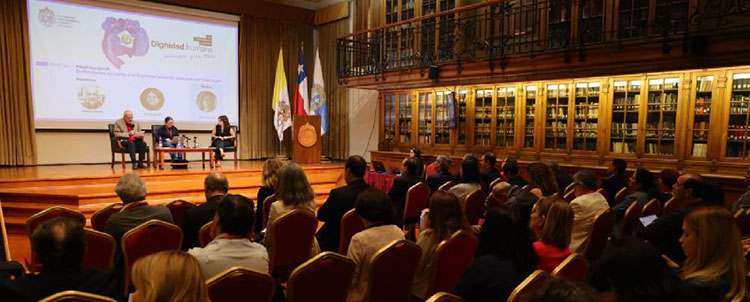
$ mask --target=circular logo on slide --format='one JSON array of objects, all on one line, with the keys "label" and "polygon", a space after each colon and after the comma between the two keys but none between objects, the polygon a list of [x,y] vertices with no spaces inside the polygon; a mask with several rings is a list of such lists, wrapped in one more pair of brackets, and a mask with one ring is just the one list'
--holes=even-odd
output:
[{"label": "circular logo on slide", "polygon": [[51,10],[47,7],[44,8],[39,10],[38,19],[39,21],[43,26],[50,27],[54,26],[56,23],[56,17],[53,11]]},{"label": "circular logo on slide", "polygon": [[77,97],[81,105],[82,106],[87,109],[92,110],[100,108],[103,104],[105,99],[105,95],[100,92],[99,86],[95,85],[87,85],[79,88],[77,95]]},{"label": "circular logo on slide", "polygon": [[156,111],[162,108],[164,104],[165,100],[163,93],[159,90],[155,88],[148,88],[143,90],[140,96],[141,103],[144,108],[150,111]]},{"label": "circular logo on slide", "polygon": [[215,110],[217,100],[216,96],[213,92],[209,91],[201,91],[196,98],[196,105],[198,109],[204,112],[211,112]]}]

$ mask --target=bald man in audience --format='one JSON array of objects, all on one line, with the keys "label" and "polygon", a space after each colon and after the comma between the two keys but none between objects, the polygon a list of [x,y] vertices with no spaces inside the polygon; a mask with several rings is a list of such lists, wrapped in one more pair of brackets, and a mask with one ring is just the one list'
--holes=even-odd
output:
[{"label": "bald man in audience", "polygon": [[206,202],[196,207],[189,209],[186,213],[183,223],[183,250],[187,250],[191,248],[199,246],[199,232],[202,226],[213,220],[216,213],[217,202],[228,193],[229,186],[227,177],[223,173],[215,172],[206,176],[204,180],[204,194],[206,198]]}]

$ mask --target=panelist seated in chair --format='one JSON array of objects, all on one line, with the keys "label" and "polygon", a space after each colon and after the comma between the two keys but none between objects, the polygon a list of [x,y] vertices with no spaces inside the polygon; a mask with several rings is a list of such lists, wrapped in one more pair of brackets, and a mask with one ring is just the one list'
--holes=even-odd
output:
[{"label": "panelist seated in chair", "polygon": [[[139,124],[133,120],[133,113],[129,110],[124,111],[123,117],[114,122],[114,128],[115,136],[118,140],[119,144],[129,153],[133,165],[133,169],[140,169],[145,168],[143,161],[147,151],[147,145],[143,138],[144,138],[144,133]],[[136,164],[135,153],[138,152],[138,160]]]},{"label": "panelist seated in chair", "polygon": [[[161,147],[173,148],[177,147],[181,148],[185,146],[184,145],[180,136],[178,130],[174,125],[174,121],[172,117],[169,116],[165,118],[165,124],[159,128],[157,130],[155,134],[157,141],[161,143]],[[173,161],[175,160],[180,161],[184,159],[184,153],[170,153],[170,157]]]},{"label": "panelist seated in chair", "polygon": [[[14,301],[12,297],[16,297],[21,301],[37,301],[58,292],[69,290],[75,290],[109,297],[119,301],[121,298],[117,278],[110,272],[98,269],[81,267],[86,247],[86,239],[83,225],[69,217],[59,217],[41,223],[35,230],[31,238],[32,253],[43,265],[43,270],[38,274],[23,275],[7,284],[12,294],[10,300]],[[0,300],[5,301],[9,297],[2,295]]]},{"label": "panelist seated in chair", "polygon": [[225,114],[218,117],[218,123],[212,131],[212,147],[215,147],[214,158],[219,165],[225,154],[224,148],[234,146],[234,142],[236,135],[235,131],[232,128],[228,118]]}]

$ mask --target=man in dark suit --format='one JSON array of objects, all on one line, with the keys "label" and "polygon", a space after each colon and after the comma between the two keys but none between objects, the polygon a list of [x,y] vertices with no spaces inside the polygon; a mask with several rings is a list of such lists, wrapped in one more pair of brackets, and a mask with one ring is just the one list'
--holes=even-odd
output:
[{"label": "man in dark suit", "polygon": [[484,184],[488,186],[495,180],[500,177],[500,173],[496,166],[496,158],[495,154],[491,152],[487,152],[482,156],[480,164],[481,172],[481,179]]},{"label": "man in dark suit", "polygon": [[403,214],[406,200],[406,195],[409,189],[416,184],[422,182],[422,178],[417,173],[418,163],[412,158],[406,158],[403,163],[403,174],[394,180],[394,182],[388,193],[389,196],[393,202],[397,210],[397,225],[402,225]]},{"label": "man in dark suit", "polygon": [[317,233],[316,235],[321,251],[327,251],[338,252],[341,222],[342,217],[350,210],[354,208],[355,202],[359,194],[370,186],[364,182],[364,177],[367,166],[366,161],[361,156],[353,155],[348,158],[345,165],[345,180],[347,185],[343,187],[331,190],[328,198],[318,211],[317,217],[320,221],[325,223]]},{"label": "man in dark suit", "polygon": [[228,179],[221,173],[216,172],[206,176],[204,180],[204,193],[206,198],[206,202],[199,206],[189,209],[186,213],[183,224],[183,232],[184,236],[182,249],[187,250],[191,248],[199,246],[199,232],[203,225],[213,220],[216,212],[216,207],[219,200],[228,193]]},{"label": "man in dark suit", "polygon": [[125,233],[131,229],[150,220],[155,219],[170,223],[174,223],[169,210],[163,206],[150,206],[144,200],[146,196],[146,187],[144,182],[137,174],[131,173],[127,173],[121,177],[115,187],[115,191],[122,201],[124,205],[121,211],[110,216],[106,224],[105,232],[113,236],[119,248],[119,241]]},{"label": "man in dark suit", "polygon": [[436,173],[429,175],[426,180],[426,183],[429,187],[431,191],[431,194],[435,192],[444,184],[449,181],[453,181],[454,177],[449,170],[452,163],[451,159],[445,155],[441,155],[436,158],[434,165]]},{"label": "man in dark suit", "polygon": [[[86,246],[86,239],[82,224],[68,217],[59,217],[41,223],[34,232],[31,239],[33,253],[40,260],[44,267],[40,274],[30,274],[22,276],[6,284],[11,292],[11,297],[16,296],[21,301],[37,301],[58,292],[69,290],[74,290],[106,296],[119,301],[122,297],[116,278],[110,272],[81,266]],[[3,296],[2,300],[9,297]]]},{"label": "man in dark suit", "polygon": [[506,161],[503,166],[503,174],[509,178],[507,182],[511,184],[522,188],[529,184],[519,173],[519,167],[517,161]]},{"label": "man in dark suit", "polygon": [[627,163],[625,160],[618,158],[614,158],[607,172],[609,177],[602,182],[601,187],[608,192],[607,200],[611,207],[617,193],[623,188],[628,187],[629,183],[628,178],[625,174],[627,167]]}]

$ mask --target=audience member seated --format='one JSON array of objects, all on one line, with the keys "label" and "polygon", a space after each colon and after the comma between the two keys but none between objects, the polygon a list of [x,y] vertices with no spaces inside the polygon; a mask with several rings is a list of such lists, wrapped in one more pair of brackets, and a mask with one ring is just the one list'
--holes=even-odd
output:
[{"label": "audience member seated", "polygon": [[519,167],[518,163],[514,160],[506,160],[502,168],[504,176],[507,178],[507,182],[511,184],[522,188],[528,184],[528,182],[520,176]]},{"label": "audience member seated", "polygon": [[464,214],[460,203],[456,196],[448,192],[438,191],[433,194],[429,201],[429,211],[427,212],[423,230],[419,235],[417,243],[422,249],[422,256],[416,273],[412,290],[413,295],[423,300],[427,298],[429,283],[432,276],[434,267],[432,262],[436,248],[444,240],[450,238],[452,234],[459,230],[464,230],[471,231],[469,224]]},{"label": "audience member seated", "polygon": [[519,215],[504,207],[490,209],[479,233],[479,242],[474,263],[466,270],[454,291],[455,294],[461,297],[467,302],[476,302],[505,301],[515,287],[523,281],[536,268],[538,260],[530,239],[531,235],[527,225],[520,219]]},{"label": "audience member seated", "polygon": [[565,172],[561,170],[560,166],[555,162],[550,162],[548,166],[553,174],[558,185],[559,191],[564,197],[565,192],[566,194],[565,190],[573,181],[572,176]]},{"label": "audience member seated", "polygon": [[[733,205],[732,208],[732,213],[736,213],[738,209],[745,209],[750,208],[750,187],[749,185],[746,189],[746,190]],[[750,166],[747,167],[745,174],[745,182],[749,184],[750,184]]]},{"label": "audience member seated", "polygon": [[685,259],[685,255],[680,245],[679,240],[683,223],[683,219],[687,213],[696,208],[703,205],[703,189],[704,187],[702,178],[698,173],[686,172],[679,177],[673,187],[674,201],[678,203],[678,209],[660,217],[643,229],[640,234],[640,237],[652,244],[663,254],[680,265]]},{"label": "audience member seated", "polygon": [[467,196],[474,191],[481,189],[481,175],[479,171],[478,163],[475,157],[469,157],[462,160],[459,172],[461,182],[449,189],[449,192],[457,196],[462,205]]},{"label": "audience member seated", "polygon": [[544,283],[531,297],[531,302],[592,302],[599,301],[594,290],[589,286],[584,283],[576,282],[560,278],[553,278]]},{"label": "audience member seated", "polygon": [[118,252],[121,237],[129,230],[141,224],[150,220],[155,219],[170,223],[174,223],[169,209],[163,206],[151,206],[145,201],[146,193],[146,187],[144,182],[137,174],[131,173],[125,173],[119,180],[114,189],[124,206],[120,212],[112,214],[106,223],[105,232],[113,236],[118,245]]},{"label": "audience member seated", "polygon": [[365,229],[352,237],[347,254],[348,258],[352,259],[356,265],[351,287],[346,302],[358,302],[365,301],[368,287],[369,269],[370,261],[375,253],[395,240],[402,240],[406,238],[399,227],[394,224],[396,220],[396,211],[389,197],[382,191],[371,187],[360,193],[356,201],[355,210],[364,224]]},{"label": "audience member seated", "polygon": [[539,200],[531,214],[529,226],[536,236],[537,240],[533,245],[539,260],[537,268],[551,274],[555,268],[571,254],[569,247],[573,222],[573,211],[568,203],[558,198],[550,197],[546,197]]},{"label": "audience member seated", "polygon": [[530,184],[529,191],[540,198],[545,197],[549,197],[559,192],[559,188],[555,178],[548,166],[543,163],[535,163],[529,166],[529,176]]},{"label": "audience member seated", "polygon": [[517,186],[513,186],[510,190],[508,194],[508,200],[503,206],[506,208],[511,210],[520,215],[520,219],[522,220],[524,225],[528,227],[532,210],[534,205],[539,199],[536,195],[527,190]]},{"label": "audience member seated", "polygon": [[[741,245],[741,234],[738,226],[733,216],[727,209],[720,206],[706,206],[694,210],[687,215],[684,220],[680,242],[685,253],[686,259],[681,269],[681,275],[695,292],[701,301],[744,301],[746,288],[746,279],[747,268]],[[674,268],[678,268],[674,262],[668,262]]]},{"label": "audience member seated", "polygon": [[279,159],[273,158],[271,159],[267,159],[264,163],[261,180],[262,184],[257,193],[255,223],[254,229],[255,233],[260,233],[264,230],[263,221],[264,216],[263,209],[265,199],[275,193],[275,188],[278,182],[278,178],[277,174],[279,169],[283,166],[283,162]]},{"label": "audience member seated", "polygon": [[657,197],[654,188],[654,181],[653,174],[649,171],[639,167],[634,174],[630,178],[629,190],[630,194],[625,197],[623,201],[612,208],[616,215],[617,220],[621,220],[627,210],[633,202],[636,202],[643,206],[652,198]]},{"label": "audience member seated", "polygon": [[575,199],[569,204],[573,210],[574,216],[570,248],[572,252],[582,253],[586,245],[588,239],[591,233],[594,221],[597,215],[603,211],[609,208],[607,201],[603,195],[597,192],[597,185],[596,187],[597,177],[592,170],[580,170],[573,176],[574,180]]},{"label": "audience member seated", "polygon": [[409,189],[416,184],[423,181],[422,180],[417,173],[417,169],[418,165],[415,159],[411,158],[407,158],[403,162],[404,173],[395,179],[391,188],[388,193],[388,195],[392,201],[397,211],[396,217],[398,226],[402,224],[402,218],[406,200],[406,195]]},{"label": "audience member seated", "polygon": [[223,198],[227,193],[229,188],[228,179],[222,173],[216,172],[206,176],[204,180],[204,194],[206,198],[206,202],[196,207],[189,209],[186,213],[183,225],[183,250],[187,250],[191,248],[200,246],[199,241],[199,232],[202,226],[214,219],[216,212],[217,202]]},{"label": "audience member seated", "polygon": [[[297,163],[287,163],[278,170],[278,185],[276,189],[276,195],[277,199],[270,207],[268,219],[268,226],[270,226],[276,219],[289,212],[299,209],[309,211],[314,215],[316,207],[315,196],[314,192],[302,168]],[[314,240],[311,250],[311,255],[317,254],[320,250],[317,240]],[[266,236],[264,240],[264,244],[271,255],[271,236]]]},{"label": "audience member seated", "polygon": [[201,267],[195,258],[182,251],[173,250],[159,252],[142,258],[135,263],[132,269],[132,279],[136,289],[132,296],[132,302],[152,302],[169,301],[192,302],[208,302],[208,291],[201,272]]},{"label": "audience member seated", "polygon": [[687,302],[698,302],[693,292],[677,274],[674,270],[669,268],[657,250],[642,240],[631,237],[615,241],[607,246],[603,255],[598,261],[590,279],[590,284],[601,293],[613,293],[617,302],[674,301]]},{"label": "audience member seated", "polygon": [[318,211],[318,220],[325,223],[316,234],[317,239],[320,245],[321,251],[327,251],[338,252],[340,236],[340,226],[342,218],[348,211],[354,208],[354,203],[361,192],[370,187],[364,180],[364,177],[367,167],[366,161],[361,156],[353,155],[348,158],[345,165],[345,173],[344,175],[347,185],[342,187],[331,190],[327,200]]},{"label": "audience member seated", "polygon": [[627,163],[625,160],[618,158],[612,160],[611,165],[607,171],[608,178],[602,182],[601,187],[607,192],[609,196],[605,196],[611,207],[616,195],[622,188],[626,188],[629,184],[628,179],[625,174],[627,167]]},{"label": "audience member seated", "polygon": [[435,169],[436,173],[429,175],[426,179],[426,183],[430,189],[431,193],[435,192],[444,184],[449,181],[453,181],[453,177],[449,170],[452,163],[451,159],[445,155],[439,155],[436,159],[433,165]]},{"label": "audience member seated", "polygon": [[673,197],[673,188],[674,184],[677,180],[680,175],[678,171],[671,169],[665,169],[661,171],[658,180],[658,184],[659,200],[663,206],[667,201]]},{"label": "audience member seated", "polygon": [[410,148],[409,158],[414,159],[416,163],[417,166],[416,175],[423,179],[424,179],[424,163],[421,156],[421,151],[417,148],[412,148],[411,150]]},{"label": "audience member seated", "polygon": [[[82,224],[72,219],[65,217],[59,217],[41,223],[35,230],[31,237],[31,245],[33,254],[43,265],[43,270],[38,274],[23,275],[15,280],[9,282],[8,286],[11,292],[23,301],[37,301],[53,294],[67,290],[76,290],[106,296],[116,300],[121,300],[121,294],[118,279],[109,272],[91,268],[85,268],[81,266],[86,246],[86,239]],[[2,296],[0,300],[5,300],[6,296]]]},{"label": "audience member seated", "polygon": [[269,269],[269,257],[265,247],[258,243],[251,242],[248,237],[252,231],[254,219],[252,201],[241,195],[228,194],[222,197],[217,203],[215,223],[218,225],[219,235],[204,248],[192,248],[187,252],[198,260],[204,277],[206,280],[233,266],[241,266],[268,273]]},{"label": "audience member seated", "polygon": [[491,152],[486,152],[481,158],[480,164],[481,166],[481,180],[485,185],[489,186],[495,180],[500,177],[500,173],[496,166],[496,158],[495,154]]}]

